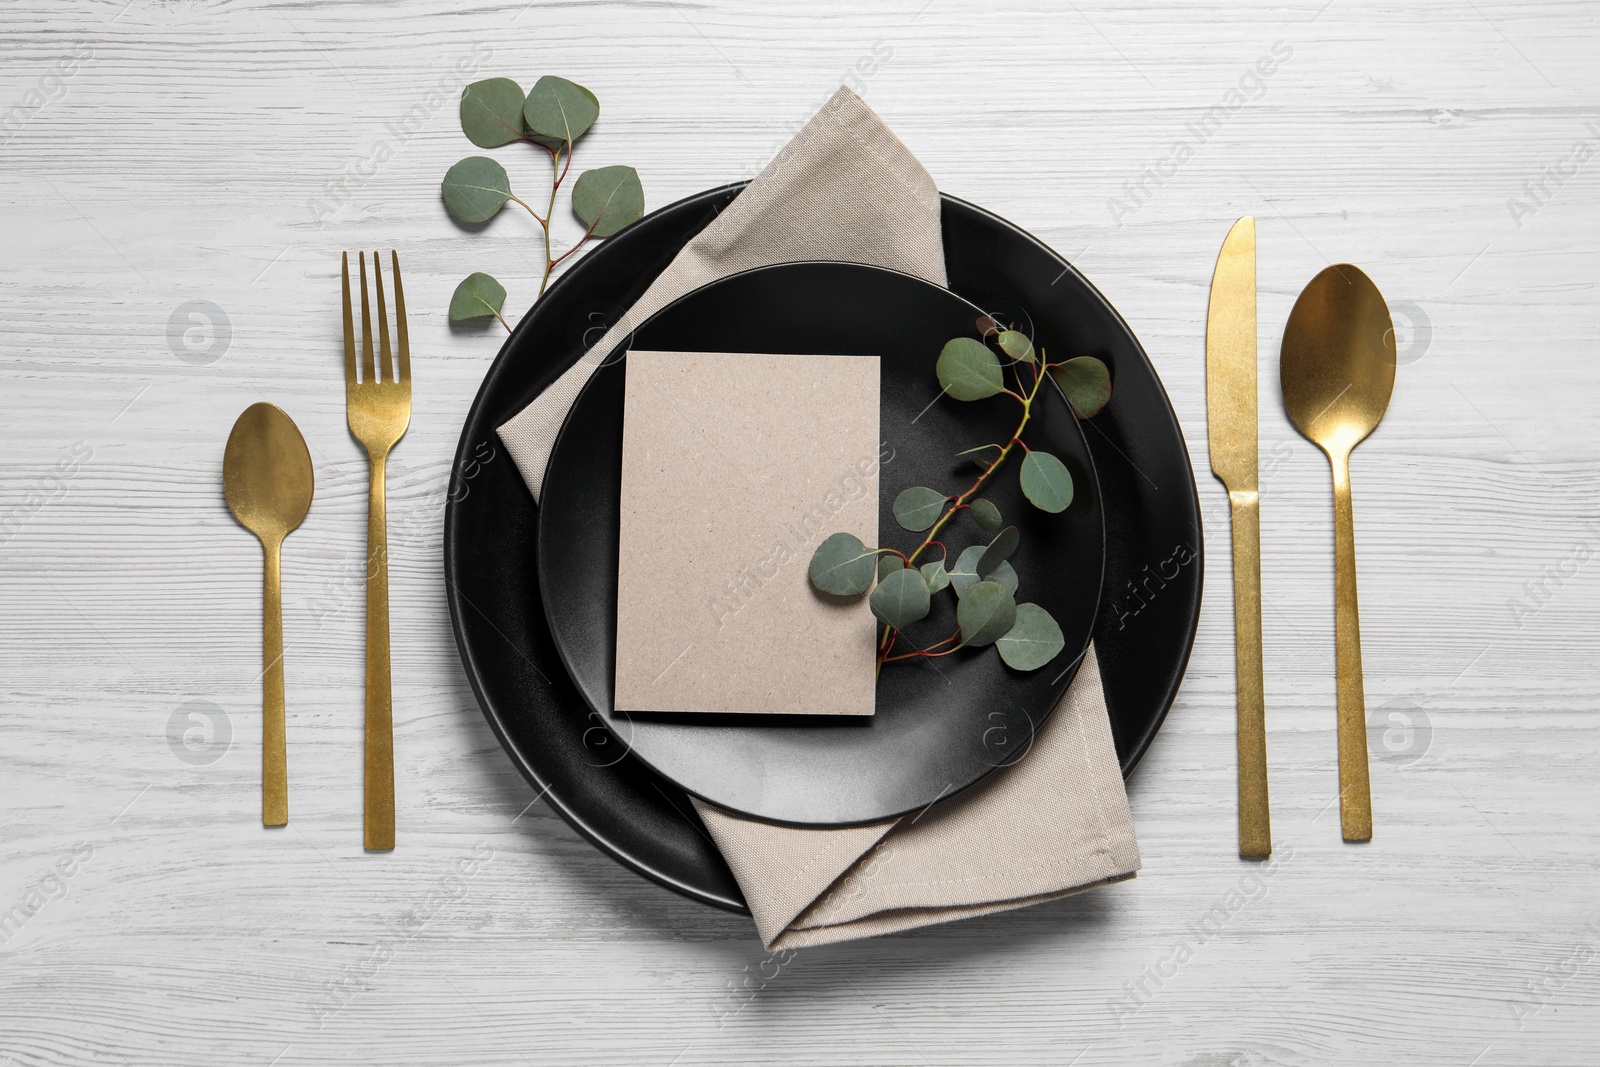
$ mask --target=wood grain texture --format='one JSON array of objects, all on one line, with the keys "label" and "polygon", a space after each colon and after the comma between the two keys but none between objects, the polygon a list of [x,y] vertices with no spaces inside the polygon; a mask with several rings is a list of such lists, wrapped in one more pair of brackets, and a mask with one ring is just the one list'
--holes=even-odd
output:
[{"label": "wood grain texture", "polygon": [[[25,922],[0,945],[0,1064],[748,1064],[1593,1064],[1600,1027],[1599,686],[1596,295],[1600,101],[1592,2],[1049,3],[1045,0],[837,2],[297,3],[10,0],[0,12],[0,611],[0,915],[23,903]],[[535,287],[533,235],[510,211],[478,235],[457,229],[438,202],[439,177],[470,148],[454,119],[458,85],[472,76],[562,74],[594,87],[605,108],[578,164],[636,164],[652,206],[755,172],[842,80],[858,87],[949,191],[1027,226],[1078,263],[1122,311],[1152,355],[1184,424],[1206,508],[1209,582],[1197,648],[1179,702],[1130,787],[1147,867],[1133,884],[1010,914],[768,960],[745,919],[690,904],[602,858],[539,803],[499,751],[457,664],[440,582],[440,499],[461,421],[499,340],[449,328],[444,312],[453,285],[470,270],[492,270],[525,308]],[[1364,848],[1340,843],[1335,798],[1331,495],[1327,464],[1282,416],[1275,356],[1293,296],[1322,266],[1356,261],[1415,324],[1389,416],[1353,460],[1368,705],[1428,723],[1372,761],[1376,839]],[[1234,856],[1233,660],[1225,492],[1206,472],[1202,339],[1210,266],[1235,216],[1260,219],[1263,576],[1269,749],[1278,855],[1270,874]],[[345,429],[339,367],[337,252],[394,246],[406,257],[418,402],[389,474],[399,849],[371,857],[360,851],[364,459]],[[310,441],[320,489],[308,521],[284,546],[292,825],[259,827],[259,548],[225,511],[217,470],[236,413],[263,397],[286,407]],[[174,355],[168,321],[188,301],[216,304],[232,326],[222,358],[197,366]],[[167,733],[205,700],[232,730],[214,763],[180,761]],[[1253,97],[1202,139],[1188,131],[1236,88]],[[1251,72],[1276,47],[1291,52],[1259,86]],[[537,187],[535,159],[512,179]]]}]

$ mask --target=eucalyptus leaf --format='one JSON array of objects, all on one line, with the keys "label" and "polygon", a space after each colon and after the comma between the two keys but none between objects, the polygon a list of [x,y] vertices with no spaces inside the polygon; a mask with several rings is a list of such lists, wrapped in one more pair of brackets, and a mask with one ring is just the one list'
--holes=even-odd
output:
[{"label": "eucalyptus leaf", "polygon": [[472,156],[461,160],[449,169],[442,183],[443,198],[449,211],[460,221],[474,224],[488,221],[500,211],[512,195],[506,170],[497,161],[485,156]]},{"label": "eucalyptus leaf", "polygon": [[1024,603],[1016,606],[1015,621],[1010,629],[996,641],[997,651],[1008,666],[1021,671],[1032,671],[1044,666],[1058,655],[1064,647],[1064,637],[1058,624],[1044,608],[1032,603]]},{"label": "eucalyptus leaf", "polygon": [[975,324],[978,332],[983,337],[987,338],[990,334],[999,332],[1002,328],[997,319],[985,313],[977,319]]},{"label": "eucalyptus leaf", "polygon": [[[953,569],[949,573],[951,586],[959,597],[964,597],[969,589],[980,581],[977,571],[977,565],[987,546],[977,545],[968,548],[960,554]],[[1009,562],[1004,562],[989,573],[985,580],[996,582],[1014,594],[1018,587],[1018,575]]]},{"label": "eucalyptus leaf", "polygon": [[943,511],[946,503],[945,495],[931,488],[916,486],[903,490],[896,498],[892,508],[895,519],[904,529],[913,532],[924,532],[936,523]]},{"label": "eucalyptus leaf", "polygon": [[1000,348],[1011,358],[1018,361],[1031,363],[1035,360],[1033,343],[1025,334],[1014,330],[1005,330],[1000,332],[997,341]]},{"label": "eucalyptus leaf", "polygon": [[1002,450],[1000,446],[992,444],[987,444],[955,453],[958,457],[969,456],[975,465],[986,470],[999,456]]},{"label": "eucalyptus leaf", "polygon": [[522,138],[525,93],[515,81],[505,78],[493,78],[472,83],[463,90],[460,106],[460,117],[463,131],[471,142],[480,147],[489,148],[505,145]]},{"label": "eucalyptus leaf", "polygon": [[1047,512],[1058,513],[1064,510],[1073,500],[1073,482],[1070,473],[1060,459],[1049,453],[1035,450],[1027,452],[1022,461],[1019,476],[1022,491],[1034,505]]},{"label": "eucalyptus leaf", "polygon": [[999,530],[1004,523],[1000,512],[996,505],[984,498],[979,498],[972,501],[969,507],[972,516],[981,529],[992,534]]},{"label": "eucalyptus leaf", "polygon": [[644,195],[637,171],[629,166],[618,165],[585,171],[577,178],[572,191],[572,205],[575,213],[595,236],[608,237],[640,218],[644,212]]},{"label": "eucalyptus leaf", "polygon": [[963,643],[969,646],[983,646],[991,644],[1010,631],[1015,622],[1017,609],[1011,593],[996,582],[981,581],[971,587],[958,605],[957,618]]},{"label": "eucalyptus leaf", "polygon": [[936,375],[943,390],[954,399],[965,401],[977,400],[998,394],[1005,386],[999,359],[989,347],[974,339],[959,337],[946,343],[940,353],[936,366]]},{"label": "eucalyptus leaf", "polygon": [[950,577],[943,560],[939,560],[921,566],[920,572],[929,589],[930,594],[936,594],[942,591],[950,585]]},{"label": "eucalyptus leaf", "polygon": [[980,578],[987,578],[1014,553],[1020,541],[1020,534],[1015,526],[1004,528],[984,550],[976,565],[976,571]]},{"label": "eucalyptus leaf", "polygon": [[879,582],[889,574],[905,568],[905,562],[900,556],[890,553],[883,553],[878,558],[876,569]]},{"label": "eucalyptus leaf", "polygon": [[876,617],[890,627],[900,631],[929,614],[931,602],[929,588],[918,571],[901,568],[885,577],[873,591],[869,600],[871,610]]},{"label": "eucalyptus leaf", "polygon": [[1103,409],[1111,397],[1112,386],[1109,368],[1100,360],[1091,356],[1081,356],[1070,359],[1050,371],[1052,377],[1073,410],[1081,418],[1092,418]]},{"label": "eucalyptus leaf", "polygon": [[539,79],[527,96],[522,108],[522,115],[530,131],[544,139],[557,142],[573,142],[583,135],[595,122],[599,113],[599,102],[591,91],[564,78],[547,75]]},{"label": "eucalyptus leaf", "polygon": [[464,321],[481,318],[499,317],[507,292],[499,282],[487,273],[475,272],[463,280],[457,287],[450,302],[449,317],[450,321]]},{"label": "eucalyptus leaf", "polygon": [[853,596],[865,592],[872,584],[875,554],[866,548],[860,540],[851,534],[840,532],[831,535],[820,544],[814,553],[808,568],[808,576],[813,585],[822,592],[834,595]]}]

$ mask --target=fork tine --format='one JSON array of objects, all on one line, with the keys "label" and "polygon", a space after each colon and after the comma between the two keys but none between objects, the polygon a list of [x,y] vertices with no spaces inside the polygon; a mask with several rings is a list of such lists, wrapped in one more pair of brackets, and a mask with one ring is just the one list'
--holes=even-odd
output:
[{"label": "fork tine", "polygon": [[386,310],[384,289],[381,276],[381,259],[375,250],[373,267],[376,293],[377,314],[380,344],[377,381],[395,382],[395,372],[393,367],[389,328]]},{"label": "fork tine", "polygon": [[398,344],[398,367],[399,383],[409,386],[411,378],[409,358],[409,345],[406,315],[397,251],[391,250],[395,295],[397,340]]},{"label": "fork tine", "polygon": [[362,368],[363,380],[368,383],[375,382],[374,358],[372,329],[364,252],[358,252],[358,256],[361,290],[362,342]]},{"label": "fork tine", "polygon": [[344,340],[344,364],[347,386],[357,384],[354,334],[348,265],[348,252],[342,254],[342,292]]}]

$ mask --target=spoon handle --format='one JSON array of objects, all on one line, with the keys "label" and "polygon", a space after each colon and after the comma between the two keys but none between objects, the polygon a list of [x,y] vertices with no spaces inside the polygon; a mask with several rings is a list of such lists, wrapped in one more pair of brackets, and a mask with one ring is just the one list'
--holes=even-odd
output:
[{"label": "spoon handle", "polygon": [[1337,727],[1339,762],[1342,838],[1352,842],[1369,841],[1372,836],[1372,822],[1363,677],[1361,654],[1354,531],[1348,452],[1330,455],[1334,481],[1335,597],[1337,672]]},{"label": "spoon handle", "polygon": [[1234,603],[1236,632],[1237,733],[1239,852],[1242,857],[1264,857],[1272,855],[1268,790],[1261,616],[1259,501],[1257,492],[1229,492],[1233,546]]},{"label": "spoon handle", "polygon": [[395,848],[395,814],[390,642],[385,489],[386,453],[372,453],[369,504],[367,577],[367,628],[364,803],[364,848],[381,852]]},{"label": "spoon handle", "polygon": [[264,557],[263,676],[262,818],[264,826],[284,826],[288,822],[285,708],[280,559],[281,541],[263,541]]}]

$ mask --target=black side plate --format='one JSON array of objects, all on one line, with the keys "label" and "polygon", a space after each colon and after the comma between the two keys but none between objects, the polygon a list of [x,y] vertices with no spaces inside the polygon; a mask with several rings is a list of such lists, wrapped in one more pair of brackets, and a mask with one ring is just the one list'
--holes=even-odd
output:
[{"label": "black side plate", "polygon": [[[1072,503],[1054,516],[1030,505],[1019,488],[1016,456],[984,483],[983,494],[1023,536],[1011,564],[1020,578],[1018,600],[1042,606],[1061,625],[1066,644],[1053,663],[1029,674],[1009,670],[992,649],[967,649],[942,659],[886,665],[877,682],[875,714],[869,718],[759,714],[670,715],[615,712],[614,699],[625,380],[630,350],[740,352],[879,357],[881,469],[879,479],[877,544],[910,551],[923,539],[898,527],[891,512],[896,493],[913,484],[965,489],[979,472],[958,450],[1011,437],[1020,408],[1009,396],[968,403],[943,399],[933,368],[942,346],[954,336],[977,338],[981,310],[938,285],[882,268],[849,263],[806,262],[770,266],[727,277],[688,294],[651,317],[592,376],[574,403],[555,443],[543,484],[538,531],[539,573],[547,619],[571,679],[633,755],[679,787],[722,808],[768,821],[803,825],[872,823],[917,810],[962,790],[1029,749],[1033,735],[1063,695],[1092,636],[1102,582],[1104,527],[1093,466],[1083,432],[1062,397],[1046,391],[1034,402],[1025,442],[1064,461],[1075,484]],[[907,631],[910,639],[926,646],[956,631],[955,596],[936,596],[934,612]],[[939,534],[952,564],[963,549],[993,539],[965,514],[956,516]],[[773,577],[804,592],[806,562],[826,527],[806,543],[791,533],[793,560]],[[873,653],[870,635],[859,651],[869,664]]]}]

